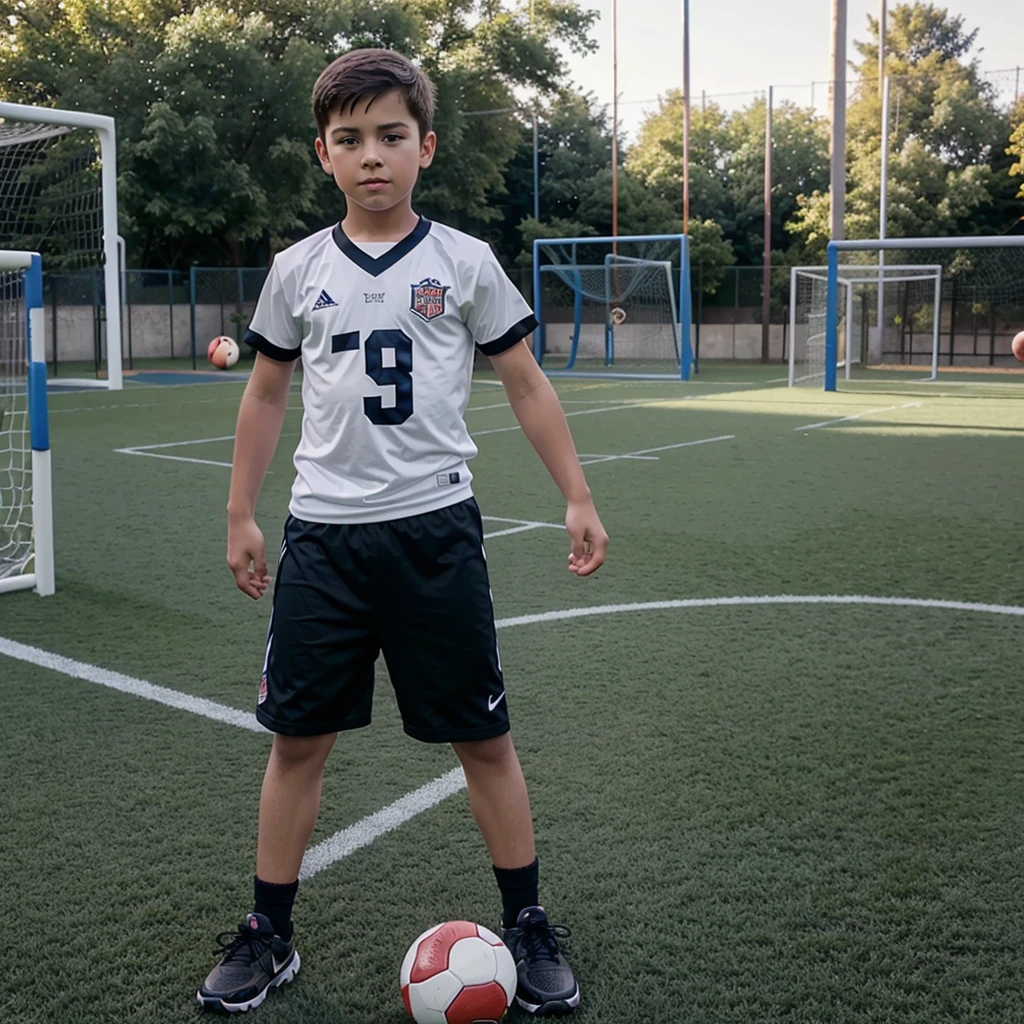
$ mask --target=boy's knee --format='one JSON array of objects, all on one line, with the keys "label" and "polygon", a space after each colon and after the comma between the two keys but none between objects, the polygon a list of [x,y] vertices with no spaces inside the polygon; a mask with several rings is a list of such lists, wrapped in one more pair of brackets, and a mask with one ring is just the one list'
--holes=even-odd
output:
[{"label": "boy's knee", "polygon": [[326,761],[337,735],[333,734],[304,737],[275,734],[272,751],[273,757],[285,768],[297,768],[315,766]]},{"label": "boy's knee", "polygon": [[457,755],[464,764],[468,761],[472,763],[496,767],[503,765],[511,758],[516,757],[509,732],[500,736],[484,740],[452,743],[452,746]]}]

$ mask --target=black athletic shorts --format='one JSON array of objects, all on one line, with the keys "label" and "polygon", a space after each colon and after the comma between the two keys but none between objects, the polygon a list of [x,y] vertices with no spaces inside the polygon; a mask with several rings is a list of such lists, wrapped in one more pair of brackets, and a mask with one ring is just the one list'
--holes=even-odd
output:
[{"label": "black athletic shorts", "polygon": [[294,736],[313,736],[361,727],[370,724],[375,662],[383,651],[407,734],[430,743],[481,740],[507,733],[509,724],[478,505],[471,499],[430,513],[385,522],[362,524],[321,524],[288,517],[275,586],[266,655],[257,708],[257,719],[271,731]]}]

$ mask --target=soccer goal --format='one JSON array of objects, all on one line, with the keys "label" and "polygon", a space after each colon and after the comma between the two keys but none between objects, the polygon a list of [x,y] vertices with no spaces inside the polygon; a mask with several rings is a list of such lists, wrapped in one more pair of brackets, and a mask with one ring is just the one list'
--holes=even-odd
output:
[{"label": "soccer goal", "polygon": [[[838,268],[836,367],[848,381],[856,375],[855,369],[882,366],[885,356],[880,339],[885,335],[872,326],[872,319],[881,309],[883,324],[910,326],[910,350],[913,354],[915,327],[919,359],[927,353],[933,369],[938,360],[940,319],[934,312],[941,309],[943,267],[939,264],[876,265],[843,263]],[[827,317],[828,266],[791,268],[789,343],[789,386],[807,386],[820,388],[824,385]],[[927,331],[927,343],[921,340]]]},{"label": "soccer goal", "polygon": [[0,251],[0,592],[34,588],[40,596],[54,593],[54,570],[51,480],[44,345],[42,290],[42,260],[37,253]]},{"label": "soccer goal", "polygon": [[[931,303],[916,303],[908,296],[894,317],[884,313],[875,327],[873,349],[881,370],[928,366],[927,380],[936,379],[942,366],[997,367],[1015,364],[1010,348],[1013,336],[1024,327],[1024,236],[963,237],[834,241],[828,245],[828,271],[824,299],[824,366],[820,378],[826,391],[836,391],[841,354],[843,275],[849,272],[839,262],[855,262],[873,266],[877,287],[890,291],[889,272],[899,273],[904,265],[941,266],[941,285]],[[814,317],[819,319],[823,299],[819,290],[812,304]],[[929,338],[928,348],[915,347],[915,333]],[[884,271],[879,268],[878,255],[885,252]],[[884,309],[889,300],[884,294],[878,305]]]},{"label": "soccer goal", "polygon": [[533,246],[533,293],[538,326],[534,336],[535,357],[547,373],[564,375],[688,380],[693,366],[689,261],[687,238],[681,234],[592,238],[536,239]]},{"label": "soccer goal", "polygon": [[123,387],[116,186],[116,137],[113,117],[0,102],[0,249],[40,252],[46,261],[49,288],[59,286],[49,356],[55,363],[62,385],[119,390]]}]

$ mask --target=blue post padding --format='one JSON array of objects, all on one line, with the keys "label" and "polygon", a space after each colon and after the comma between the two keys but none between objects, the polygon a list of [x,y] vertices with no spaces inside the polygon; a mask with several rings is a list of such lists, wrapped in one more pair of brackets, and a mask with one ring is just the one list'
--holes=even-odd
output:
[{"label": "blue post padding", "polygon": [[680,375],[683,382],[690,379],[693,356],[690,337],[692,317],[691,288],[688,241],[687,237],[683,235],[680,245],[680,274],[679,297],[680,341]]},{"label": "blue post padding", "polygon": [[574,303],[574,328],[569,359],[566,365],[566,369],[573,369],[577,355],[582,321],[583,300],[582,293],[582,278],[577,270],[574,274],[575,284],[574,289],[575,294]]},{"label": "blue post padding", "polygon": [[30,362],[28,369],[28,388],[29,410],[32,448],[37,451],[48,451],[50,447],[48,420],[46,364],[41,362]]},{"label": "blue post padding", "polygon": [[827,291],[826,336],[825,353],[825,391],[836,391],[838,339],[838,247],[830,242],[827,253],[828,276]]}]

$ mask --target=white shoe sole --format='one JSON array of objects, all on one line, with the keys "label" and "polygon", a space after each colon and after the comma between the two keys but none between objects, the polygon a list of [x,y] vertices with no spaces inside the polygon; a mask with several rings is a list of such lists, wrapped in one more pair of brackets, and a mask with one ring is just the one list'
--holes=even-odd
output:
[{"label": "white shoe sole", "polygon": [[517,995],[515,1001],[528,1014],[535,1016],[555,1015],[561,1013],[566,1013],[578,1006],[580,1001],[580,989],[578,983],[575,992],[572,996],[566,999],[560,999],[541,1004],[531,1004]]},{"label": "white shoe sole", "polygon": [[204,998],[200,992],[197,993],[197,1002],[205,1009],[218,1009],[224,1012],[233,1013],[246,1012],[261,1005],[271,988],[277,988],[292,981],[300,969],[301,961],[297,949],[289,966],[274,978],[265,989],[248,1001],[235,1004],[227,1003],[222,1000],[213,1000],[208,997]]}]

